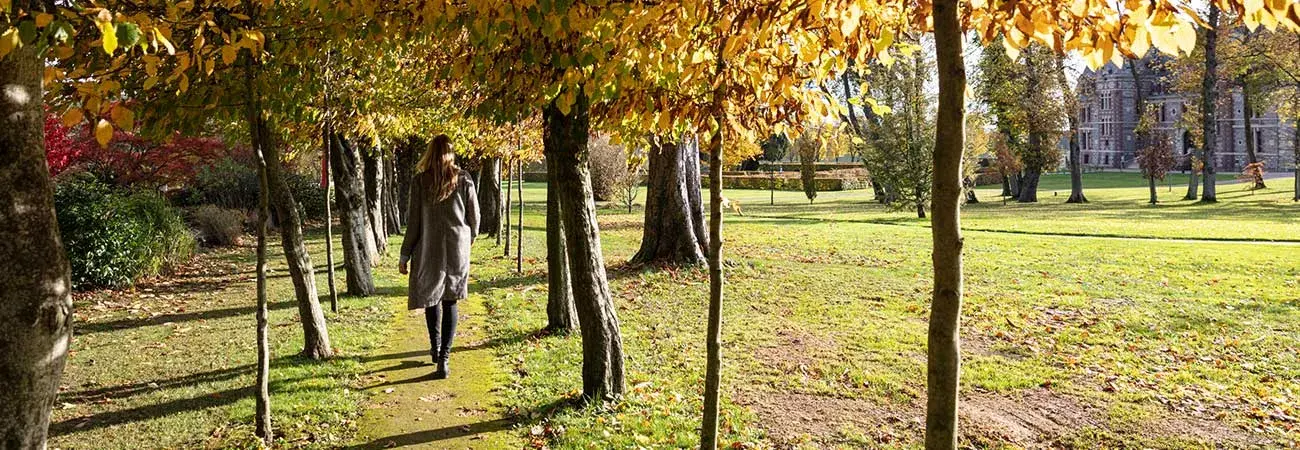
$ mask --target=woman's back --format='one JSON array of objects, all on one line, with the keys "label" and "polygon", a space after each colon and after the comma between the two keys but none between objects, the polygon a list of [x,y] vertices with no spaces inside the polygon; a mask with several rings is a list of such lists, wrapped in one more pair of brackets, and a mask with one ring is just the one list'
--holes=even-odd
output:
[{"label": "woman's back", "polygon": [[464,170],[458,170],[455,189],[445,198],[438,199],[438,180],[433,170],[427,170],[413,177],[408,210],[408,228],[402,244],[402,259],[411,261],[408,308],[415,309],[437,305],[444,297],[464,298],[467,294],[470,252],[470,247],[477,233],[479,217],[477,198],[473,181]]}]

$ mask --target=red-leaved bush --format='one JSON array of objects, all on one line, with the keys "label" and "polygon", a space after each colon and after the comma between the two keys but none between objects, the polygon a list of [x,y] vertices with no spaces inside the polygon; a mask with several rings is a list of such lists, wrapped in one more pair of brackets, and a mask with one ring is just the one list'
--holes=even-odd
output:
[{"label": "red-leaved bush", "polygon": [[46,114],[45,131],[47,161],[52,176],[73,168],[83,168],[111,175],[115,183],[121,185],[146,185],[155,187],[188,183],[194,179],[197,168],[230,156],[236,156],[241,150],[229,147],[217,138],[183,136],[178,133],[160,142],[130,132],[116,131],[107,147],[101,147],[95,140],[89,126],[83,124],[72,127],[65,127],[56,115]]}]

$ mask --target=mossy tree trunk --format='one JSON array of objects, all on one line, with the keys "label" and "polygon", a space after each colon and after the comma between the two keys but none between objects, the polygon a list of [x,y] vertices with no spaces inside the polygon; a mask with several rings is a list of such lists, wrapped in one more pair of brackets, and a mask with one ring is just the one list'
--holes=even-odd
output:
[{"label": "mossy tree trunk", "polygon": [[[53,202],[53,186],[46,163],[43,126],[42,85],[43,64],[35,46],[27,45],[15,49],[0,61],[0,86],[5,86],[5,95],[0,96],[0,183],[0,204],[4,211],[0,215],[0,257],[6,262],[0,268],[0,335],[0,436],[0,447],[19,449],[43,449],[46,445],[50,410],[54,403],[71,338],[72,314],[70,267],[61,243]],[[31,12],[35,2],[16,0],[12,7]]]},{"label": "mossy tree trunk", "polygon": [[372,274],[373,234],[367,229],[366,202],[362,180],[360,155],[356,148],[344,137],[335,133],[332,139],[331,164],[341,227],[347,290],[349,295],[360,296],[367,296],[376,292]]},{"label": "mossy tree trunk", "polygon": [[554,103],[545,108],[543,115],[545,126],[543,140],[545,151],[556,159],[560,209],[570,270],[570,279],[581,331],[583,351],[583,397],[593,400],[622,396],[625,387],[623,350],[618,320],[609,290],[600,242],[590,175],[586,157],[590,127],[587,95],[579,93],[569,114],[563,114]]},{"label": "mossy tree trunk", "polygon": [[372,264],[378,265],[379,259],[387,252],[387,227],[384,222],[382,186],[384,182],[382,166],[383,150],[378,143],[368,146],[369,148],[362,150],[363,172],[363,184],[365,196],[365,209],[368,229],[375,244],[375,252],[373,256]]},{"label": "mossy tree trunk", "polygon": [[497,238],[501,231],[501,206],[502,201],[501,172],[501,157],[490,157],[483,160],[476,185],[480,208],[479,234],[486,234]]},{"label": "mossy tree trunk", "polygon": [[955,449],[958,441],[958,388],[960,376],[960,343],[959,328],[963,290],[962,260],[963,242],[960,226],[961,175],[962,171],[966,76],[962,50],[963,42],[957,0],[936,0],[933,5],[933,17],[939,92],[935,149],[931,225],[932,235],[933,293],[927,341],[927,401],[925,445],[928,450]]},{"label": "mossy tree trunk", "polygon": [[546,224],[547,267],[548,296],[547,305],[547,330],[555,333],[566,334],[578,329],[578,319],[571,285],[566,242],[561,215],[561,207],[558,195],[559,186],[558,169],[555,155],[547,154],[545,158],[547,173]]},{"label": "mossy tree trunk", "polygon": [[632,257],[631,262],[641,264],[697,265],[704,263],[708,240],[704,232],[705,227],[702,208],[699,152],[694,148],[681,142],[651,138],[648,155],[649,162],[643,232],[640,250]]}]

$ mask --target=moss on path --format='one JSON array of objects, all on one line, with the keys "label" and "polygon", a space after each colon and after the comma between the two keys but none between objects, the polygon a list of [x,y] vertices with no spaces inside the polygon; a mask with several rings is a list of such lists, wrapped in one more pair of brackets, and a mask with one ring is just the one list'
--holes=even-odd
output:
[{"label": "moss on path", "polygon": [[[356,449],[415,448],[491,449],[508,447],[510,431],[514,423],[499,410],[493,390],[494,380],[502,376],[494,362],[493,349],[485,344],[483,326],[486,314],[481,295],[472,295],[461,303],[459,328],[450,362],[451,376],[445,380],[432,379],[433,366],[429,354],[429,344],[422,311],[410,311],[399,314],[389,346],[376,352],[361,383],[370,396],[361,420]],[[405,308],[405,295],[400,304],[394,303],[393,308]]]}]

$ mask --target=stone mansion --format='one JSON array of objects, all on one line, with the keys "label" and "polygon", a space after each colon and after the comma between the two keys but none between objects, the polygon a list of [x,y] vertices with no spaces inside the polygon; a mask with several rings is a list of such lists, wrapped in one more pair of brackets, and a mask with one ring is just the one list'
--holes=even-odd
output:
[{"label": "stone mansion", "polygon": [[[1138,121],[1135,100],[1138,88],[1144,94],[1146,102],[1159,108],[1159,122],[1156,129],[1169,134],[1174,144],[1175,154],[1181,167],[1186,167],[1186,157],[1192,149],[1192,140],[1178,122],[1186,99],[1165,87],[1159,65],[1150,56],[1135,62],[1128,60],[1122,68],[1109,63],[1098,71],[1087,70],[1078,80],[1081,87],[1079,133],[1083,165],[1116,168],[1132,168],[1137,166],[1135,161],[1136,147],[1134,131]],[[1239,89],[1222,92],[1231,95],[1231,102],[1221,101],[1218,108],[1218,144],[1216,148],[1216,172],[1239,171],[1246,163],[1246,139],[1255,138],[1257,158],[1264,163],[1266,171],[1289,170],[1295,163],[1293,144],[1297,124],[1279,117],[1275,110],[1257,111],[1251,119],[1254,136],[1246,136],[1243,115],[1243,102]],[[1136,86],[1129,65],[1136,63],[1142,86]]]}]

